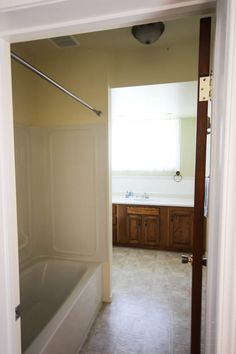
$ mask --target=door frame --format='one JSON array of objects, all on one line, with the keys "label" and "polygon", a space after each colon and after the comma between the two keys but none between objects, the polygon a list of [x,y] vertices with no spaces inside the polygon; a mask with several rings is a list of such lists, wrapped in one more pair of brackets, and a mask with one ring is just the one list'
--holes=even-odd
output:
[{"label": "door frame", "polygon": [[12,103],[11,70],[11,65],[9,53],[10,48],[9,43],[0,39],[0,126],[0,267],[1,271],[0,284],[0,304],[1,308],[0,327],[0,352],[5,353],[18,354],[21,342],[20,335],[20,320],[15,321],[15,308],[19,303],[18,245],[17,230],[16,201],[15,171],[14,152],[13,122]]},{"label": "door frame", "polygon": [[204,228],[204,200],[205,188],[206,166],[207,129],[208,111],[208,101],[201,101],[199,92],[200,88],[200,81],[202,77],[210,76],[210,61],[211,47],[212,17],[206,17],[201,19],[200,20],[199,48],[198,67],[198,85],[197,108],[196,141],[195,177],[194,208],[193,235],[193,248],[192,252],[193,256],[192,263],[192,286],[191,309],[191,354],[200,354],[202,344],[201,342],[202,316],[202,277],[203,267],[202,260],[204,253]]},{"label": "door frame", "polygon": [[[236,78],[236,31],[235,27],[236,19],[236,5],[234,0],[218,0],[217,7],[216,37],[214,67],[214,91],[211,158],[211,175],[209,217],[209,237],[207,294],[206,353],[224,353],[233,354],[236,350],[236,344],[234,336],[236,325],[234,313],[231,309],[236,309],[236,276],[232,272],[235,266],[236,241],[234,237],[236,229],[236,219],[234,213],[236,205],[236,192],[234,179],[236,167],[235,155],[236,141],[236,123],[234,118],[236,114],[235,86]],[[91,5],[91,16],[85,20],[78,16],[75,22],[73,15],[65,24],[60,21],[53,24],[18,28],[11,26],[4,32],[0,32],[0,186],[0,266],[1,272],[0,295],[1,314],[0,319],[0,350],[6,354],[20,354],[20,321],[15,321],[14,309],[19,300],[18,248],[17,243],[16,202],[13,125],[11,79],[10,52],[9,43],[55,36],[63,34],[79,33],[131,25],[135,23],[147,22],[162,18],[169,19],[198,14],[214,3],[206,0],[176,1],[167,1],[166,6],[152,7],[148,9],[137,8],[131,0],[127,0],[120,11],[111,10],[109,16],[93,17],[93,9]],[[17,10],[7,13],[7,18],[13,23]],[[111,203],[111,197],[108,190],[107,211],[108,216]],[[51,11],[50,4],[45,4],[43,8],[46,14]],[[133,3],[133,9],[126,12],[127,3]],[[111,230],[111,215],[108,219],[108,236]],[[106,237],[111,249],[111,237]],[[147,1],[144,6],[149,6]]]},{"label": "door frame", "polygon": [[232,354],[236,352],[236,342],[235,338],[236,328],[236,271],[236,259],[235,255],[236,249],[236,220],[235,216],[236,198],[235,178],[236,172],[236,122],[235,118],[236,112],[236,2],[232,0],[218,0],[217,5],[216,37],[215,41],[214,60],[213,95],[212,120],[211,153],[210,187],[209,208],[208,259],[206,330],[206,353],[212,353],[221,354],[228,353]]}]

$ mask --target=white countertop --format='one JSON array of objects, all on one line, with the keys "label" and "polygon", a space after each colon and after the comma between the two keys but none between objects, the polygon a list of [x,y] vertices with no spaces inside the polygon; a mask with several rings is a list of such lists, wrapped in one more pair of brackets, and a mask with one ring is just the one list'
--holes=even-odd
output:
[{"label": "white countertop", "polygon": [[193,207],[194,203],[193,198],[189,197],[173,196],[160,197],[156,196],[151,196],[148,198],[136,197],[132,197],[126,198],[123,196],[113,196],[112,199],[112,203],[115,204],[120,204],[139,205],[160,206],[170,206],[189,207]]}]

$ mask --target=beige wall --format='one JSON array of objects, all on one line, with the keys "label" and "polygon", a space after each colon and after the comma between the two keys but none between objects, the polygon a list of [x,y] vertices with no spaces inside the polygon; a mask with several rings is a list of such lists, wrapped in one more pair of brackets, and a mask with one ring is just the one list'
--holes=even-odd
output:
[{"label": "beige wall", "polygon": [[113,53],[110,77],[110,83],[111,87],[115,87],[130,86],[152,84],[177,82],[186,81],[192,81],[197,79],[198,43],[184,43],[174,46],[157,48],[147,47],[138,50],[117,52]]},{"label": "beige wall", "polygon": [[108,120],[108,70],[110,61],[108,59],[109,55],[103,52],[87,50],[79,51],[76,49],[58,52],[55,48],[55,55],[47,56],[38,54],[35,58],[31,56],[22,50],[22,44],[20,47],[20,54],[17,45],[13,45],[14,50],[28,60],[40,70],[71,91],[80,97],[98,110],[102,110],[103,114],[102,119],[98,119],[94,113],[88,110],[80,104],[63,93],[25,68],[20,64],[13,61],[12,69],[13,83],[14,119],[18,122],[31,124],[39,126],[84,123],[101,123]]},{"label": "beige wall", "polygon": [[[79,47],[62,50],[54,48],[49,52],[32,51],[29,55],[29,43],[25,49],[23,44],[17,44],[13,46],[14,51],[18,53],[31,62],[40,69],[93,106],[103,112],[102,118],[98,118],[95,114],[84,107],[17,63],[13,62],[13,85],[14,115],[15,121],[40,126],[73,124],[80,123],[88,124],[103,123],[108,122],[108,93],[109,87],[116,87],[196,80],[197,76],[197,56],[198,47],[196,42],[191,42],[160,48],[144,47],[140,49],[111,52],[95,50],[86,50]],[[182,121],[181,132],[182,137],[181,146],[181,172],[186,176],[194,176],[195,127],[194,119],[187,119]]]},{"label": "beige wall", "polygon": [[[36,76],[30,71],[26,69],[21,65],[12,60],[12,77],[13,99],[13,104],[14,120],[19,123],[30,124],[34,124],[36,120],[38,112],[37,105],[37,80]],[[18,54],[27,60],[32,62],[33,58],[19,45],[17,47],[13,46],[12,50],[16,49]]]},{"label": "beige wall", "polygon": [[107,69],[109,62],[107,53],[96,51],[85,51],[81,52],[76,50],[75,51],[59,52],[57,56],[53,57],[41,62],[39,61],[38,67],[68,89],[97,109],[104,113],[101,120],[92,112],[80,104],[38,77],[38,87],[41,93],[39,100],[39,125],[52,125],[84,123],[96,123],[107,121],[108,117],[108,76]]},{"label": "beige wall", "polygon": [[[85,50],[78,47],[67,50],[54,49],[49,55],[38,51],[36,55],[29,55],[22,44],[13,47],[16,52],[21,54],[43,71],[96,108],[103,111],[103,117],[100,122],[108,121],[108,85],[114,87],[151,84],[197,80],[197,43],[184,43],[177,46],[158,48],[144,47],[138,50],[127,50],[116,52],[109,52],[94,50]],[[17,63],[13,63],[13,82],[14,116],[16,121],[44,125],[73,124],[79,122],[94,123],[99,121],[95,115],[82,106],[27,70]]]}]

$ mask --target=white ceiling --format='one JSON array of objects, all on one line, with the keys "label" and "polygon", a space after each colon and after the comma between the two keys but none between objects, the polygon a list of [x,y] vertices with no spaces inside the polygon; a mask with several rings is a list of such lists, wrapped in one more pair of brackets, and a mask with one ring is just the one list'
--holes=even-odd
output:
[{"label": "white ceiling", "polygon": [[24,8],[29,7],[54,3],[62,1],[70,1],[68,0],[1,0],[0,5],[0,12],[12,11],[16,9],[20,9]]},{"label": "white ceiling", "polygon": [[[215,0],[121,0],[117,1],[109,0],[60,0],[50,1],[38,0],[37,6],[30,6],[30,3],[34,5],[36,0],[11,0],[9,7],[9,11],[0,10],[0,37],[4,38],[13,42],[22,42],[28,40],[32,40],[54,36],[61,36],[66,34],[83,33],[107,29],[129,26],[135,24],[155,21],[159,19],[170,19],[197,14],[208,14],[214,12],[215,4]],[[23,4],[28,2],[29,6],[25,7],[16,6],[17,2]],[[6,7],[6,0],[4,2]]]},{"label": "white ceiling", "polygon": [[[82,48],[89,48],[114,50],[131,49],[140,49],[146,46],[139,42],[132,36],[131,31],[131,27],[125,27],[127,28],[116,29],[104,31],[82,34],[76,36],[80,43]],[[171,21],[165,21],[165,30],[159,40],[148,46],[153,47],[168,46],[176,43],[189,41],[193,41],[198,39],[199,26],[199,17],[192,17]]]},{"label": "white ceiling", "polygon": [[43,40],[20,43],[12,47],[15,48],[23,47],[31,55],[38,55],[40,56],[58,53],[69,50],[78,50],[89,49],[113,51],[124,50],[133,50],[138,49],[143,50],[147,48],[167,47],[181,43],[188,42],[197,42],[199,34],[199,17],[195,16],[171,21],[165,21],[165,31],[159,39],[158,41],[148,46],[139,43],[131,34],[131,27],[101,31],[75,35],[74,36],[80,43],[79,47],[61,49],[56,47],[47,39]]}]

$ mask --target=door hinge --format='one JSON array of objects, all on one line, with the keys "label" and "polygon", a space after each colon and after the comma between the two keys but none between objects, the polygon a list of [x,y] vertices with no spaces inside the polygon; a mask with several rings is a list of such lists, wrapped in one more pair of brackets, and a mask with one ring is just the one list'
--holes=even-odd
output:
[{"label": "door hinge", "polygon": [[206,101],[210,101],[212,98],[212,75],[208,76],[200,77],[199,92],[199,102]]},{"label": "door hinge", "polygon": [[20,303],[19,305],[15,307],[15,320],[18,320],[21,316],[21,308]]}]

